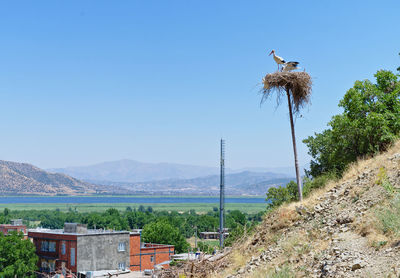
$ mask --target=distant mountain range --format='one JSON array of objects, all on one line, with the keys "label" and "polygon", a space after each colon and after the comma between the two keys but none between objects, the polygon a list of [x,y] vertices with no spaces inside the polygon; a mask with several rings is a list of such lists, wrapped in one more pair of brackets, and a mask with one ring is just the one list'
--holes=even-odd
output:
[{"label": "distant mountain range", "polygon": [[117,189],[115,188],[99,185],[94,185],[87,182],[84,182],[66,175],[57,173],[49,173],[30,164],[13,162],[0,160],[0,194],[26,194],[49,195],[55,195],[59,194],[70,195],[79,195],[99,193],[113,192]]},{"label": "distant mountain range", "polygon": [[[114,186],[136,192],[146,192],[149,194],[174,195],[219,195],[220,175],[210,175],[210,176],[188,179],[172,179],[153,181],[130,183],[106,181],[90,181],[94,183],[99,183],[103,185]],[[282,174],[272,173],[261,173],[245,171],[239,173],[227,174],[225,178],[225,190],[227,195],[265,195],[269,187],[283,185],[295,179]]]},{"label": "distant mountain range", "polygon": [[[0,160],[0,194],[47,195],[79,195],[104,194],[128,194],[187,195],[215,195],[219,194],[220,177],[218,168],[166,163],[153,164],[127,160],[122,160],[114,162],[108,162],[86,167],[73,167],[62,169],[53,169],[51,170],[65,173],[51,173],[27,163],[20,163]],[[226,195],[265,195],[269,187],[282,185],[294,179],[289,175],[280,173],[246,171],[236,172],[228,169],[225,180]]]},{"label": "distant mountain range", "polygon": [[[115,182],[132,183],[154,181],[173,179],[175,180],[199,178],[219,174],[219,167],[212,167],[189,165],[170,163],[145,163],[133,160],[124,159],[122,160],[106,162],[93,165],[85,166],[47,169],[47,171],[67,174],[76,178],[93,182]],[[295,176],[294,167],[276,167],[274,168],[245,168],[236,170],[226,169],[227,174],[239,173],[248,171],[264,173],[268,172],[272,174],[280,174],[280,177],[290,177]]]},{"label": "distant mountain range", "polygon": [[94,165],[77,167],[57,168],[47,169],[52,172],[63,173],[83,180],[100,181],[129,182],[136,182],[151,181],[169,179],[185,179],[217,174],[219,170],[215,167],[208,167],[176,164],[172,163],[146,163],[126,159],[116,161],[99,163]]}]

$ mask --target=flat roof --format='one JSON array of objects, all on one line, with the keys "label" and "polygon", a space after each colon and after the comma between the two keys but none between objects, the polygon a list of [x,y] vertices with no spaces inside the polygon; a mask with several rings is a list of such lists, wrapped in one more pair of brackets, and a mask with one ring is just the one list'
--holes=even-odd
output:
[{"label": "flat roof", "polygon": [[52,229],[40,228],[37,228],[33,229],[28,229],[28,232],[52,234],[61,234],[70,235],[83,236],[98,235],[117,234],[128,234],[131,232],[127,231],[114,231],[110,230],[92,229],[88,229],[83,233],[74,233],[64,232],[64,229]]}]

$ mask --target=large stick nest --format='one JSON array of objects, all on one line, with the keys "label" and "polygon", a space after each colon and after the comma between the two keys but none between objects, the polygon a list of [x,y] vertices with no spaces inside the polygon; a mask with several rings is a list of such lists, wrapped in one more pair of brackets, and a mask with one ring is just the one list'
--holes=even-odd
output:
[{"label": "large stick nest", "polygon": [[262,102],[263,101],[270,97],[275,90],[277,93],[277,101],[279,102],[280,98],[288,92],[291,96],[292,108],[295,114],[299,112],[301,108],[307,104],[310,100],[311,90],[312,86],[312,82],[311,78],[309,74],[305,72],[273,72],[275,73],[268,74],[262,79],[263,84],[263,88],[261,91],[263,94]]}]

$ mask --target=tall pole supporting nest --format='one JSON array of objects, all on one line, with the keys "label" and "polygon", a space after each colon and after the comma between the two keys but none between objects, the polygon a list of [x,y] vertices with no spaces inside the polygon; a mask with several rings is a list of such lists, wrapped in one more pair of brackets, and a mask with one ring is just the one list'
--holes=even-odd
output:
[{"label": "tall pole supporting nest", "polygon": [[311,93],[312,80],[309,74],[305,72],[276,72],[271,74],[267,74],[263,79],[263,87],[262,91],[263,95],[262,101],[268,99],[274,91],[277,92],[277,103],[279,104],[281,97],[285,94],[287,95],[292,138],[294,154],[296,175],[296,179],[298,187],[298,194],[300,202],[303,198],[302,193],[302,189],[301,178],[299,169],[295,133],[293,116],[299,113],[300,109],[308,103]]},{"label": "tall pole supporting nest", "polygon": [[295,132],[294,125],[292,108],[290,95],[289,90],[290,89],[286,89],[288,100],[289,113],[291,130],[292,138],[293,149],[294,153],[295,165],[296,176],[296,180],[298,187],[299,200],[301,201],[303,200],[302,191],[301,177],[300,176],[298,162],[297,150]]}]

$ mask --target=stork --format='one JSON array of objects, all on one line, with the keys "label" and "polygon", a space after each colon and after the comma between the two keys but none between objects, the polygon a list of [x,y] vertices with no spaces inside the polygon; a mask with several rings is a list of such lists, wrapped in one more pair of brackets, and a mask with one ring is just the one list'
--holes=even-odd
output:
[{"label": "stork", "polygon": [[299,68],[297,67],[299,63],[300,62],[290,61],[283,64],[283,72],[288,72],[294,70]]},{"label": "stork", "polygon": [[285,64],[285,60],[281,57],[275,55],[275,50],[272,50],[269,55],[269,57],[272,53],[273,55],[273,57],[278,66],[278,72],[279,70],[279,65],[282,64],[282,65]]}]

